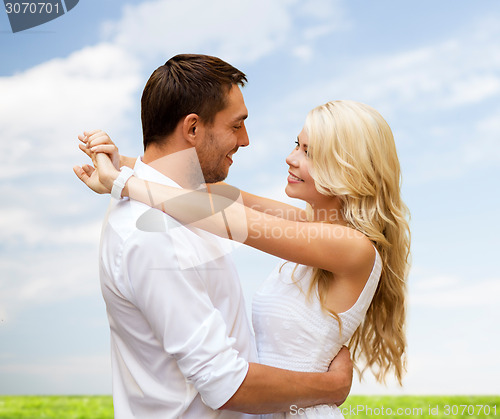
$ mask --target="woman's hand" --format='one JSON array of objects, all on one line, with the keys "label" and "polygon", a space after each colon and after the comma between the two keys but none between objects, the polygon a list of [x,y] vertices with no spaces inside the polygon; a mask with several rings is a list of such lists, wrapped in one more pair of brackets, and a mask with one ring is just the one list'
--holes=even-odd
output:
[{"label": "woman's hand", "polygon": [[94,130],[92,131],[86,131],[82,134],[78,135],[78,139],[83,143],[79,145],[80,150],[92,158],[91,153],[107,153],[116,169],[120,169],[120,156],[118,148],[113,142],[107,133],[101,130]]},{"label": "woman's hand", "polygon": [[99,177],[98,172],[93,166],[86,164],[81,167],[79,166],[74,166],[73,168],[74,172],[81,181],[87,185],[90,189],[99,194],[110,193],[110,189],[105,186],[100,180]]},{"label": "woman's hand", "polygon": [[73,169],[78,178],[87,185],[90,189],[99,194],[110,193],[113,186],[113,182],[118,176],[120,172],[115,168],[108,155],[104,153],[91,153],[90,154],[95,167],[89,165],[85,165],[82,167],[78,166],[74,166]]},{"label": "woman's hand", "polygon": [[107,134],[102,129],[89,132],[85,132],[77,137],[83,144],[79,144],[79,148],[92,159],[94,167],[89,165],[79,166],[75,166],[73,169],[78,178],[87,185],[90,189],[99,194],[110,193],[114,180],[118,177],[119,173],[118,169],[120,160],[118,149]]}]

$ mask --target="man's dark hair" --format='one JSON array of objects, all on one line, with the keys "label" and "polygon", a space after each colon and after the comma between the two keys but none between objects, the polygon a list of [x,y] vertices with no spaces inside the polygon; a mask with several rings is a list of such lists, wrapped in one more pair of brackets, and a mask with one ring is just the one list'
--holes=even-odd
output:
[{"label": "man's dark hair", "polygon": [[216,114],[225,108],[227,95],[233,85],[243,86],[247,80],[244,73],[220,59],[212,56],[192,54],[181,54],[173,57],[152,73],[144,89],[141,101],[141,113],[143,133],[144,150],[149,144],[159,143],[167,136],[171,134],[181,119],[191,113],[197,114],[204,123],[212,124]]}]

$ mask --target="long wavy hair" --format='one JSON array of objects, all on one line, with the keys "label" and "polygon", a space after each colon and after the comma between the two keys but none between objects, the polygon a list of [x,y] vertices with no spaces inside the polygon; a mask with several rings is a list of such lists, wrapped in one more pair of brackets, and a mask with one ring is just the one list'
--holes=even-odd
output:
[{"label": "long wavy hair", "polygon": [[[366,369],[370,368],[378,382],[385,382],[386,374],[392,371],[400,384],[406,368],[406,340],[405,331],[406,309],[406,284],[409,268],[410,247],[409,212],[401,197],[401,179],[400,166],[392,132],[388,124],[376,110],[364,104],[351,101],[333,101],[317,107],[308,113],[304,127],[309,139],[308,150],[312,166],[311,173],[318,191],[324,195],[340,197],[342,205],[342,215],[350,227],[361,232],[371,240],[381,256],[383,266],[379,284],[365,318],[350,340],[349,348],[361,380]],[[316,291],[324,308],[328,287],[331,282],[331,273],[314,267],[313,278],[309,292]],[[308,216],[312,217],[311,208],[308,204]],[[359,360],[365,365],[359,368]]]}]

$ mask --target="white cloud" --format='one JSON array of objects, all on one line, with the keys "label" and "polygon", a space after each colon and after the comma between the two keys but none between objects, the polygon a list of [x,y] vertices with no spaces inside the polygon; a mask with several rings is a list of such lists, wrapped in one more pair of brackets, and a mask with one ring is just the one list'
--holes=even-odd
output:
[{"label": "white cloud", "polygon": [[[439,275],[437,276],[433,276],[432,278],[426,277],[423,279],[412,281],[413,289],[417,292],[432,292],[436,290],[450,289],[451,288],[458,285],[460,283],[460,279],[458,277],[451,275]],[[415,273],[413,269],[411,273]]]},{"label": "white cloud", "polygon": [[322,19],[326,16],[332,17],[332,19],[335,23],[335,25],[341,25],[344,20],[345,22],[345,17],[344,13],[342,9],[341,1],[337,0],[304,0],[299,3],[296,12],[298,15],[318,19]]},{"label": "white cloud", "polygon": [[2,237],[5,242],[20,242],[27,246],[49,246],[53,245],[66,246],[76,246],[95,245],[99,237],[102,221],[98,219],[80,221],[73,219],[73,225],[71,222],[59,223],[55,220],[43,220],[45,214],[42,212],[34,211],[30,208],[14,208],[0,210],[0,228],[2,232]]},{"label": "white cloud", "polygon": [[291,23],[285,8],[289,1],[266,2],[261,1],[253,2],[247,1],[229,2],[222,0],[209,2],[198,0],[179,1],[173,0],[169,1],[160,0],[145,2],[135,6],[127,6],[124,11],[124,16],[120,21],[107,23],[105,33],[111,34],[113,41],[140,57],[148,59],[169,57],[178,52],[196,52],[209,49],[216,55],[222,56],[229,60],[254,60],[266,54],[284,41],[283,34],[289,30]]},{"label": "white cloud", "polygon": [[305,45],[301,45],[296,47],[292,49],[292,54],[304,61],[310,61],[314,54],[313,49],[309,46]]},{"label": "white cloud", "polygon": [[0,362],[0,373],[4,379],[0,383],[0,393],[5,394],[51,394],[111,394],[111,365],[108,353],[101,355],[75,356],[59,356],[55,359],[47,359],[25,360],[17,362],[12,360],[4,365]]},{"label": "white cloud", "polygon": [[66,245],[55,250],[39,250],[25,251],[12,257],[12,252],[3,254],[0,260],[0,270],[2,274],[0,278],[0,306],[2,310],[2,318],[13,321],[20,311],[36,306],[48,304],[52,302],[69,300],[93,295],[97,297],[100,293],[98,277],[97,256],[97,236],[92,247]]},{"label": "white cloud", "polygon": [[[500,94],[500,46],[497,41],[500,31],[500,19],[497,19],[497,27],[492,26],[486,31],[481,22],[456,34],[453,38],[439,41],[434,44],[419,47],[408,51],[364,57],[344,66],[343,73],[329,75],[330,79],[317,80],[313,85],[304,86],[282,102],[297,103],[305,100],[314,103],[340,98],[351,98],[369,103],[392,114],[402,107],[408,111],[426,112],[440,110],[444,110],[477,103]],[[335,97],[325,97],[333,93]]]},{"label": "white cloud", "polygon": [[478,121],[471,135],[471,141],[466,141],[463,148],[463,154],[465,162],[469,167],[478,163],[484,164],[493,163],[500,163],[500,108],[496,108]]},{"label": "white cloud", "polygon": [[500,91],[500,79],[497,74],[486,74],[484,75],[471,75],[463,80],[456,80],[449,88],[449,96],[443,101],[443,105],[446,106],[453,107],[468,104],[474,104],[492,96],[496,96]]},{"label": "white cloud", "polygon": [[28,373],[36,375],[44,375],[48,376],[52,373],[68,375],[77,373],[78,374],[91,374],[96,373],[103,369],[110,371],[110,362],[109,357],[99,356],[89,356],[87,357],[72,356],[68,357],[60,358],[46,364],[13,364],[0,366],[0,371],[9,372]]},{"label": "white cloud", "polygon": [[135,59],[119,48],[109,44],[101,44],[75,52],[65,59],[54,59],[13,76],[0,78],[0,136],[3,140],[0,144],[0,178],[13,178],[26,174],[52,172],[67,173],[70,163],[78,154],[76,136],[84,129],[92,129],[100,126],[114,128],[128,125],[126,115],[134,106],[134,95],[141,81]]},{"label": "white cloud", "polygon": [[431,306],[437,308],[447,309],[451,308],[490,307],[497,307],[500,300],[500,278],[496,279],[486,279],[480,280],[473,278],[467,281],[454,277],[437,277],[428,279],[422,283],[417,283],[410,293],[409,298],[410,304],[416,306]]},{"label": "white cloud", "polygon": [[[279,109],[281,125],[294,126],[305,117],[304,104],[309,104],[308,108],[335,99],[352,99],[373,105],[388,120],[394,132],[401,158],[405,160],[404,174],[407,184],[421,184],[439,179],[455,179],[478,168],[492,166],[500,161],[500,111],[496,106],[492,108],[490,102],[500,97],[500,45],[497,40],[500,35],[500,18],[493,16],[458,31],[453,35],[429,45],[419,46],[413,49],[389,54],[367,55],[344,64],[340,69],[292,90],[280,100],[269,102],[270,109],[265,112],[269,117],[260,119],[262,132],[272,131],[276,126],[274,110]],[[286,146],[287,138],[279,133],[268,146],[275,155]],[[313,55],[306,47],[298,46],[292,52],[306,60]],[[494,20],[498,25],[484,24]],[[482,112],[478,112],[480,106],[484,107]]]},{"label": "white cloud", "polygon": [[[382,56],[369,59],[364,68],[370,88],[366,97],[378,101],[382,99],[387,106],[395,107],[406,106],[417,111],[424,112],[431,110],[445,110],[467,105],[472,105],[491,97],[498,96],[500,92],[500,47],[497,42],[500,24],[499,18],[499,25],[486,36],[481,24],[467,29],[454,38],[412,51],[389,56]],[[367,85],[358,86],[361,92]]]},{"label": "white cloud", "polygon": [[438,179],[445,180],[457,179],[478,169],[493,168],[500,163],[500,109],[492,109],[488,106],[481,117],[472,116],[467,119],[455,120],[431,126],[426,131],[426,138],[421,138],[419,143],[413,144],[411,149],[416,151],[408,159],[408,163],[412,165],[412,170],[404,180],[413,185],[436,181]]},{"label": "white cloud", "polygon": [[[376,394],[397,395],[423,395],[436,394],[441,395],[498,394],[500,387],[497,377],[500,366],[495,348],[486,348],[480,349],[467,347],[462,340],[455,340],[445,347],[441,346],[441,342],[428,341],[425,345],[420,344],[420,348],[416,349],[417,342],[410,342],[408,360],[408,370],[403,380],[403,387],[400,387],[394,379],[389,379],[386,386],[380,384],[367,372],[364,381],[360,383],[355,374],[351,394],[355,395],[366,394],[372,395]],[[481,356],[477,356],[478,351],[482,352]]]},{"label": "white cloud", "polygon": [[[301,40],[311,42],[318,37],[345,26],[346,19],[338,1],[312,0],[303,1],[293,0],[277,0],[272,2],[264,0],[244,0],[233,2],[226,0],[216,0],[209,2],[201,0],[157,0],[142,3],[136,6],[127,5],[124,10],[124,16],[120,21],[104,24],[103,31],[105,37],[120,46],[147,61],[161,59],[183,52],[207,52],[232,62],[253,62],[275,51],[292,40]],[[297,17],[305,17],[311,19],[309,26],[295,25]]]}]

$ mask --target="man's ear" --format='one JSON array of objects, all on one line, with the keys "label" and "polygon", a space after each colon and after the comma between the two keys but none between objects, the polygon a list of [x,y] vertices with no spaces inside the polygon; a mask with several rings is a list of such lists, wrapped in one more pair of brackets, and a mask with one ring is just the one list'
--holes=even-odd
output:
[{"label": "man's ear", "polygon": [[186,116],[183,121],[183,126],[182,130],[184,139],[189,142],[192,146],[196,146],[197,142],[201,135],[202,125],[200,121],[200,117],[196,114],[193,113]]}]

